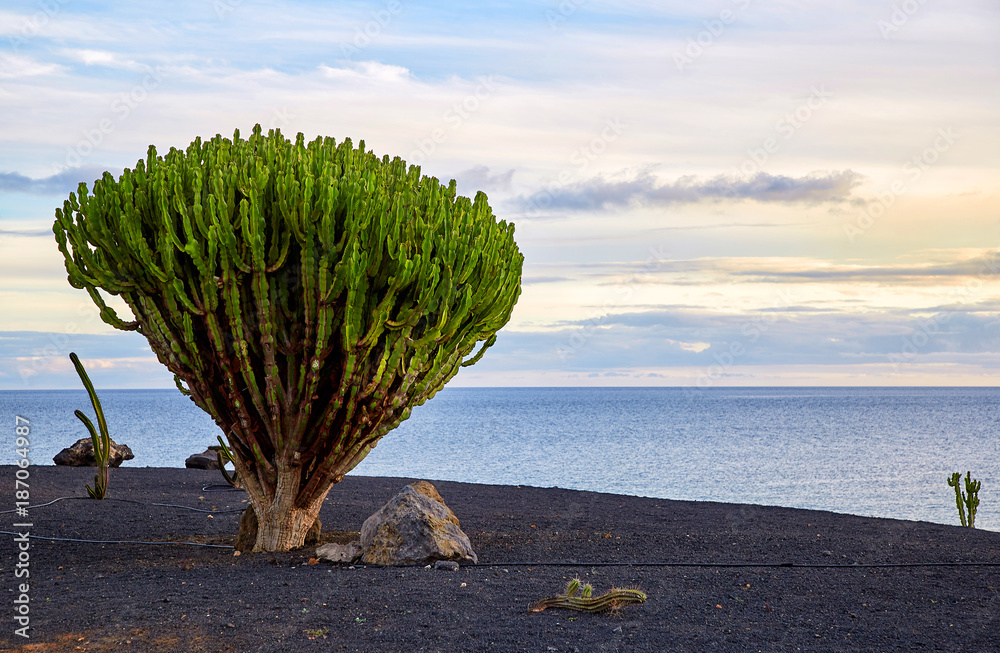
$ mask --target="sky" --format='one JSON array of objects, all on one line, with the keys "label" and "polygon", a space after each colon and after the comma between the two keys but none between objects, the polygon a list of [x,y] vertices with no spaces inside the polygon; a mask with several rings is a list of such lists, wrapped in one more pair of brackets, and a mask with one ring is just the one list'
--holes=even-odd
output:
[{"label": "sky", "polygon": [[487,193],[496,216],[513,222],[524,259],[522,296],[487,357],[452,380],[457,386],[751,386],[994,385],[1000,365],[1000,6],[995,1],[719,0],[695,3],[670,0],[344,3],[217,0],[130,3],[71,0],[10,1],[0,9],[0,316],[0,390],[80,388],[67,354],[76,350],[99,388],[173,388],[172,378],[139,334],[120,332],[103,323],[85,292],[71,287],[51,230],[55,210],[80,183],[134,166],[152,144],[161,152],[218,134],[248,133],[254,126],[364,141],[368,149],[421,165],[424,174],[457,181],[461,194]]}]

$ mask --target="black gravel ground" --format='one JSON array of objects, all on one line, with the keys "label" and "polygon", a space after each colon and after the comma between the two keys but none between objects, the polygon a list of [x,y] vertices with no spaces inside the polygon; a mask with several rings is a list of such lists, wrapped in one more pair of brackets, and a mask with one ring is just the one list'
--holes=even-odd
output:
[{"label": "black gravel ground", "polygon": [[[434,483],[469,535],[481,563],[452,572],[421,568],[381,568],[308,563],[315,547],[288,553],[234,556],[231,549],[168,544],[104,544],[30,539],[30,639],[16,635],[18,536],[4,534],[0,570],[9,599],[0,650],[35,651],[237,652],[336,651],[393,652],[548,651],[1000,651],[1000,533],[918,522],[877,519],[784,508],[661,500],[555,489],[464,484],[443,481]],[[219,473],[180,469],[122,468],[111,471],[108,500],[75,499],[29,510],[30,528],[13,528],[24,519],[5,513],[3,530],[28,531],[35,536],[83,539],[232,544],[239,516],[245,494],[202,489],[221,480]],[[370,514],[412,479],[350,477],[333,489],[321,513],[324,541],[348,541]],[[613,586],[642,588],[649,600],[611,615],[551,610],[530,615],[526,608],[541,598],[559,593],[573,576],[591,583],[598,594]],[[93,479],[93,469],[31,467],[29,483],[32,506],[63,496],[87,497],[83,486]],[[213,514],[129,502],[124,499],[216,510]],[[6,466],[0,473],[13,488],[16,468]]]}]

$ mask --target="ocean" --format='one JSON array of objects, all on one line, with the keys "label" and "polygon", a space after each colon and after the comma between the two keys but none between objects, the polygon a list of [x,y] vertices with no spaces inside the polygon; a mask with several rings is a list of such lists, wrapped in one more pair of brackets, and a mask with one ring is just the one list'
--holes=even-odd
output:
[{"label": "ocean", "polygon": [[[953,471],[969,472],[982,482],[976,527],[1000,532],[1000,388],[830,388],[716,388],[695,391],[678,388],[446,388],[428,403],[414,409],[410,419],[388,434],[352,474],[576,489],[660,498],[773,505],[958,525],[954,491],[945,481]],[[221,432],[207,415],[175,390],[99,390],[113,440],[130,445],[136,457],[126,467],[183,467],[185,458],[214,443]],[[15,463],[15,417],[30,420],[30,461],[36,465],[51,465],[54,454],[88,433],[72,412],[79,408],[95,419],[88,397],[81,391],[0,391],[0,414],[8,421],[6,446],[0,447],[0,465]]]}]

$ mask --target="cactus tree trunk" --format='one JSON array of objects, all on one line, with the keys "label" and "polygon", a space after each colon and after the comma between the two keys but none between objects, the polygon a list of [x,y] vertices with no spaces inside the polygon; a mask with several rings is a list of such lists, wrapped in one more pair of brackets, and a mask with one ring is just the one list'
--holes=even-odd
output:
[{"label": "cactus tree trunk", "polygon": [[[286,139],[276,129],[264,136],[258,125],[250,139],[217,137],[159,157],[154,148],[118,181],[106,172],[89,193],[85,183],[57,211],[53,230],[73,286],[87,291],[109,325],[144,334],[157,357],[175,376],[178,388],[215,419],[225,435],[252,508],[243,537],[256,517],[258,532],[248,550],[284,551],[301,545],[332,485],[356,466],[379,440],[434,394],[464,366],[476,363],[508,320],[520,292],[522,258],[513,239],[513,225],[495,219],[483,192],[473,199],[457,196],[455,181],[446,186],[399,159],[380,158],[349,141]],[[122,319],[100,293],[121,296],[135,319]]]},{"label": "cactus tree trunk", "polygon": [[[284,551],[302,546],[309,531],[318,517],[323,502],[333,483],[331,478],[325,490],[310,499],[308,504],[302,506],[297,498],[300,475],[296,469],[286,467],[277,473],[275,490],[272,495],[257,483],[248,483],[246,489],[254,515],[253,521],[241,521],[241,531],[237,537],[237,542],[247,542],[246,548],[251,551]],[[244,532],[252,522],[253,533]],[[247,539],[252,535],[252,545]]]}]

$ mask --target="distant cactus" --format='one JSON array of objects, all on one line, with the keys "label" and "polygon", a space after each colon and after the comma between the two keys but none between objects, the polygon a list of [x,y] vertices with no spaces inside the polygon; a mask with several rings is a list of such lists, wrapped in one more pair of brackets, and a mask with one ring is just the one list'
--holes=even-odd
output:
[{"label": "distant cactus", "polygon": [[[241,533],[256,532],[252,551],[283,551],[302,545],[330,488],[365,458],[377,442],[446,384],[462,367],[477,362],[509,319],[519,294],[523,258],[514,240],[514,226],[495,218],[483,192],[471,200],[458,195],[455,181],[445,185],[398,158],[380,157],[349,140],[286,138],[276,129],[264,135],[258,125],[249,137],[197,139],[186,149],[158,156],[155,148],[117,180],[107,172],[89,188],[82,183],[57,212],[53,231],[72,286],[87,290],[108,325],[141,333],[182,390],[223,429],[250,506]],[[104,297],[118,295],[132,311],[131,319],[121,317]]]},{"label": "distant cactus", "polygon": [[978,492],[981,487],[981,481],[971,479],[971,472],[967,471],[965,482],[965,493],[961,488],[961,476],[960,472],[954,472],[948,480],[948,485],[954,488],[956,499],[956,503],[962,527],[967,527],[974,528],[975,518],[979,503]]},{"label": "distant cactus", "polygon": [[94,489],[87,484],[86,488],[92,499],[101,500],[105,497],[109,480],[110,437],[101,404],[93,385],[79,358],[75,353],[71,351],[70,358],[84,386],[88,393],[98,419],[99,435],[90,419],[81,410],[75,410],[74,414],[81,420],[89,432],[93,443],[95,461],[98,467],[98,471],[95,476]]},{"label": "distant cactus", "polygon": [[594,612],[615,611],[630,603],[642,603],[647,599],[647,595],[639,589],[631,589],[613,588],[602,596],[592,597],[592,587],[589,583],[581,587],[580,579],[574,579],[569,582],[565,591],[562,595],[543,599],[534,604],[529,608],[529,612],[540,612],[549,608],[561,608],[587,612]]}]

